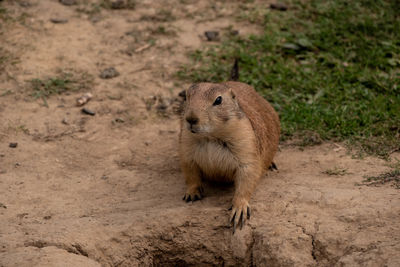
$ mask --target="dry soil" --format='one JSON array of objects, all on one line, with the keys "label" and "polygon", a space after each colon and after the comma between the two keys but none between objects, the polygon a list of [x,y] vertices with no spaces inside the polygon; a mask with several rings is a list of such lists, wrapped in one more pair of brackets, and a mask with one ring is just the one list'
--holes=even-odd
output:
[{"label": "dry soil", "polygon": [[[289,144],[282,144],[275,160],[279,169],[263,178],[251,200],[252,217],[245,227],[233,235],[228,223],[229,207],[233,192],[232,186],[207,185],[205,199],[192,203],[182,202],[185,187],[177,156],[177,140],[179,129],[179,117],[174,113],[179,104],[178,92],[188,86],[175,78],[174,74],[182,63],[189,62],[185,52],[210,44],[203,36],[204,30],[219,30],[221,37],[233,29],[243,36],[260,31],[257,25],[244,22],[241,18],[257,15],[259,10],[268,8],[268,2],[171,0],[167,1],[137,1],[135,8],[123,0],[121,10],[98,5],[107,1],[77,0],[75,5],[65,5],[55,0],[0,1],[2,9],[0,34],[0,266],[320,266],[400,266],[400,191],[391,185],[373,186],[361,185],[365,175],[376,175],[389,170],[388,162],[372,157],[361,159],[353,158],[341,144],[329,143],[303,149]],[[50,96],[46,106],[42,99],[33,99],[31,80],[59,77],[68,72],[79,90]],[[95,96],[84,106],[97,113],[93,116],[83,114],[75,99],[88,91]],[[100,72],[112,66],[119,72],[119,76],[108,79],[99,78]],[[9,147],[9,143],[18,143],[16,148]]]}]

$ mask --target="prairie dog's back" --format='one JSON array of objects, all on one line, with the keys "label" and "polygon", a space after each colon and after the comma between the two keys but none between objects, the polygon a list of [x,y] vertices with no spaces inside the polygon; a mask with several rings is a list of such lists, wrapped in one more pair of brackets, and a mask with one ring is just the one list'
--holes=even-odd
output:
[{"label": "prairie dog's back", "polygon": [[271,105],[250,86],[246,84],[238,82],[225,82],[223,84],[231,88],[237,97],[240,107],[251,122],[257,141],[257,148],[265,162],[268,166],[272,161],[278,147],[280,131],[280,126],[279,117]]}]

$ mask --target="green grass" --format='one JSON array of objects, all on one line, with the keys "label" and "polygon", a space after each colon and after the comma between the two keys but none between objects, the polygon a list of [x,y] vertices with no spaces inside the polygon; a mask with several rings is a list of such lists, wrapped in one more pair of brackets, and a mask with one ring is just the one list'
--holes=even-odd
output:
[{"label": "green grass", "polygon": [[75,76],[71,73],[67,72],[61,72],[59,76],[42,79],[36,78],[29,81],[30,87],[32,91],[31,95],[36,99],[42,99],[44,106],[48,107],[47,99],[52,95],[59,94],[81,90],[89,87],[93,80],[93,77],[92,77],[86,73],[82,73],[79,77]]},{"label": "green grass", "polygon": [[289,10],[285,12],[271,10],[265,11],[262,35],[246,37],[230,37],[218,45],[195,51],[190,54],[192,62],[182,67],[178,74],[180,78],[194,82],[206,81],[219,82],[227,79],[235,57],[239,59],[240,81],[250,84],[262,95],[273,104],[280,115],[282,126],[282,140],[309,132],[317,133],[323,140],[346,141],[355,145],[362,151],[383,157],[400,148],[400,4],[395,1],[374,0],[338,1],[309,0],[311,1],[290,1]]},{"label": "green grass", "polygon": [[343,176],[347,174],[349,174],[346,168],[337,167],[337,166],[331,169],[328,169],[322,172],[322,173],[326,174],[330,176]]},{"label": "green grass", "polygon": [[384,184],[391,183],[395,188],[400,189],[400,169],[394,169],[392,170],[382,174],[375,176],[369,176],[365,177],[365,181],[364,179],[362,185],[373,186],[383,185]]}]

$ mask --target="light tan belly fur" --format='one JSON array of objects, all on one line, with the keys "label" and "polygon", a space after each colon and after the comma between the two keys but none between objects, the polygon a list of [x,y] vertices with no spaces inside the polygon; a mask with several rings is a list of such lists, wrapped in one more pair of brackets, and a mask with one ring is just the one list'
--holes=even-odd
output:
[{"label": "light tan belly fur", "polygon": [[193,157],[205,176],[204,178],[211,180],[222,181],[233,181],[233,177],[237,166],[237,161],[231,151],[226,147],[216,142],[210,141],[202,141],[197,144],[194,149],[194,153]]}]

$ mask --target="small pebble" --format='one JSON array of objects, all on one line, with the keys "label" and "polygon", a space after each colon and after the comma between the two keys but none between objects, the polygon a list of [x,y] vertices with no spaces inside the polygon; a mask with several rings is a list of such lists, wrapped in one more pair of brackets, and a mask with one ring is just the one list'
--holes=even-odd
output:
[{"label": "small pebble", "polygon": [[234,30],[230,31],[230,33],[232,36],[236,36],[239,35],[239,31],[237,30]]},{"label": "small pebble", "polygon": [[178,96],[182,98],[184,99],[182,100],[186,100],[186,90],[181,90],[183,91],[179,92]]},{"label": "small pebble", "polygon": [[118,71],[113,67],[109,67],[111,68],[107,68],[102,71],[100,75],[100,78],[104,79],[108,79],[116,77],[120,75]]},{"label": "small pebble", "polygon": [[288,9],[287,5],[281,2],[276,2],[278,3],[272,3],[270,4],[270,8],[273,9],[281,11],[286,11]]},{"label": "small pebble", "polygon": [[219,32],[217,31],[207,31],[204,33],[208,41],[214,41],[218,40]]},{"label": "small pebble", "polygon": [[76,0],[59,0],[60,3],[67,6],[75,5],[77,2]]},{"label": "small pebble", "polygon": [[50,215],[46,215],[48,216],[44,216],[43,219],[48,220],[52,218]]},{"label": "small pebble", "polygon": [[95,115],[95,112],[86,108],[83,108],[82,111],[82,113],[93,116]]},{"label": "small pebble", "polygon": [[16,143],[9,143],[9,147],[12,148],[16,148],[18,145],[18,143],[14,142]]},{"label": "small pebble", "polygon": [[108,179],[108,176],[104,175],[101,177],[101,179],[106,180]]},{"label": "small pebble", "polygon": [[77,105],[80,106],[81,106],[87,103],[93,96],[91,93],[85,93],[85,94],[78,98],[77,101]]},{"label": "small pebble", "polygon": [[115,122],[119,123],[123,123],[126,121],[122,118],[117,118],[116,117]]},{"label": "small pebble", "polygon": [[68,118],[63,118],[62,123],[66,125],[69,125],[69,123],[67,119]]},{"label": "small pebble", "polygon": [[2,203],[0,203],[0,208],[8,209],[7,208],[7,206]]},{"label": "small pebble", "polygon": [[28,7],[31,7],[33,5],[27,1],[20,1],[19,4],[21,7],[26,7],[24,8]]},{"label": "small pebble", "polygon": [[125,1],[123,0],[116,0],[112,2],[111,3],[111,8],[114,9],[121,9],[125,8]]},{"label": "small pebble", "polygon": [[52,18],[49,20],[53,23],[58,24],[64,24],[68,22],[68,19],[60,18]]}]

